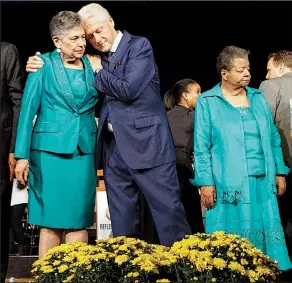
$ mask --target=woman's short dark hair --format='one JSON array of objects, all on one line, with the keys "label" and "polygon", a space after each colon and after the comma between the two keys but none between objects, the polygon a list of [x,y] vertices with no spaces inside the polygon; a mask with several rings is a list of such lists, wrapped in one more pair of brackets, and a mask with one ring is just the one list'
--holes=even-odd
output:
[{"label": "woman's short dark hair", "polygon": [[51,37],[55,36],[62,37],[66,35],[69,30],[75,27],[83,25],[82,24],[81,19],[79,15],[77,13],[70,11],[61,11],[52,18],[49,25],[49,29]]},{"label": "woman's short dark hair", "polygon": [[163,99],[165,110],[168,111],[172,109],[181,101],[181,97],[183,93],[184,92],[188,92],[188,88],[190,84],[197,84],[197,82],[196,81],[191,79],[185,78],[175,83],[171,90],[167,91],[164,96],[164,101]]},{"label": "woman's short dark hair", "polygon": [[237,58],[244,58],[244,59],[248,58],[248,57],[250,53],[248,50],[238,47],[234,46],[226,46],[221,52],[217,58],[217,62],[216,67],[217,67],[217,71],[220,77],[221,77],[221,73],[222,69],[230,71],[232,69],[233,65],[233,60]]}]

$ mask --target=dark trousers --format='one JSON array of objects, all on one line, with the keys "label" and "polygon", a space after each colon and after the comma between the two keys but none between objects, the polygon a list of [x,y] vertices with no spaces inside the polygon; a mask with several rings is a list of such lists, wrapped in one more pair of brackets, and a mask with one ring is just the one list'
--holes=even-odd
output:
[{"label": "dark trousers", "polygon": [[[180,198],[186,213],[187,220],[191,228],[192,234],[199,233],[204,233],[205,231],[203,222],[201,206],[199,193],[197,188],[192,185],[189,181],[193,176],[191,166],[186,166],[181,164],[177,164],[177,173],[179,182],[180,190]],[[146,200],[142,194],[141,200],[143,220],[142,225],[142,237],[146,242],[155,244],[159,244],[159,240],[152,215]]]},{"label": "dark trousers", "polygon": [[0,184],[1,204],[1,225],[0,229],[1,233],[0,232],[1,242],[1,283],[4,283],[8,267],[9,251],[9,237],[10,215],[10,205],[12,189],[12,183],[8,180],[0,180]]},{"label": "dark trousers", "polygon": [[140,192],[142,192],[146,199],[154,219],[159,238],[161,244],[168,246],[181,239],[186,235],[192,233],[186,219],[185,211],[180,201],[179,192],[179,187],[176,172],[175,162],[171,162],[154,168],[136,170],[128,167],[122,158],[116,145],[113,133],[107,133],[102,135],[103,141],[103,150],[105,154],[103,160],[104,175],[111,218],[113,233],[114,236],[125,236],[141,238],[141,211]]},{"label": "dark trousers", "polygon": [[22,225],[22,219],[24,215],[27,204],[23,203],[25,204],[18,204],[11,207],[11,217],[10,236],[10,243],[13,243],[13,241],[16,241],[20,247],[24,245],[24,229]]}]

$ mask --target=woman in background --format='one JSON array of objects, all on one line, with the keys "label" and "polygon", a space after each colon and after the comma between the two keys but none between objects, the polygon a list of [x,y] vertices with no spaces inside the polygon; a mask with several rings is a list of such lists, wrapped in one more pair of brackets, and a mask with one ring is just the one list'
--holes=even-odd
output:
[{"label": "woman in background", "polygon": [[176,163],[177,173],[181,191],[181,200],[186,212],[187,218],[193,234],[195,233],[204,232],[203,221],[199,193],[197,189],[191,184],[189,180],[194,178],[193,167],[193,146],[194,142],[193,138],[194,126],[194,111],[197,99],[201,92],[201,87],[195,80],[185,78],[175,83],[171,90],[170,90],[165,94],[164,101],[165,108],[167,112],[168,119],[172,134],[176,153]]}]

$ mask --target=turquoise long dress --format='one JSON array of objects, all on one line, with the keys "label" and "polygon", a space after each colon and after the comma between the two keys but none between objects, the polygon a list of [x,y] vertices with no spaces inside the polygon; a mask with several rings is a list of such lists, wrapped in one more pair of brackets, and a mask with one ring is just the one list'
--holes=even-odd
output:
[{"label": "turquoise long dress", "polygon": [[[31,150],[30,162],[28,217],[29,216],[28,222],[43,227],[61,229],[83,229],[92,226],[94,222],[94,211],[96,182],[95,159],[94,154],[83,154],[78,146],[74,154],[70,155],[59,154],[37,150]],[[71,86],[76,105],[82,101],[87,92],[87,88],[83,70],[65,68],[66,74]],[[60,112],[56,114],[62,115]],[[93,124],[95,122],[93,117]]]},{"label": "turquoise long dress", "polygon": [[256,120],[252,111],[249,107],[239,107],[238,110],[241,114],[243,123],[245,147],[249,179],[249,185],[250,203],[239,202],[238,204],[224,204],[217,202],[213,209],[206,211],[206,232],[211,233],[217,231],[224,231],[227,233],[237,234],[246,238],[258,248],[274,260],[278,261],[281,270],[286,270],[292,267],[288,254],[285,241],[283,230],[280,219],[277,200],[275,194],[270,200],[267,196],[267,187],[265,175],[265,160],[259,128]]}]

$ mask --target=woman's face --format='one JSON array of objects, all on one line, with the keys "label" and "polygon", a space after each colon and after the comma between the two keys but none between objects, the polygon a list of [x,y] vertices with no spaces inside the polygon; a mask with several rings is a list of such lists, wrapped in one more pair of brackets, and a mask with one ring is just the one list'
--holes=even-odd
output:
[{"label": "woman's face", "polygon": [[184,97],[187,104],[189,108],[194,109],[195,107],[198,96],[201,94],[201,88],[197,83],[193,83],[188,86],[188,92],[184,94]]},{"label": "woman's face", "polygon": [[77,26],[69,30],[65,36],[61,38],[56,37],[52,37],[56,47],[61,49],[61,52],[63,56],[67,59],[80,59],[84,54],[86,45],[85,32],[83,26]]},{"label": "woman's face", "polygon": [[232,85],[238,88],[239,87],[244,87],[248,85],[251,79],[250,71],[250,67],[249,60],[246,58],[235,58],[232,63],[232,68],[229,70],[222,70],[221,75],[222,73],[222,79],[226,81]]}]

